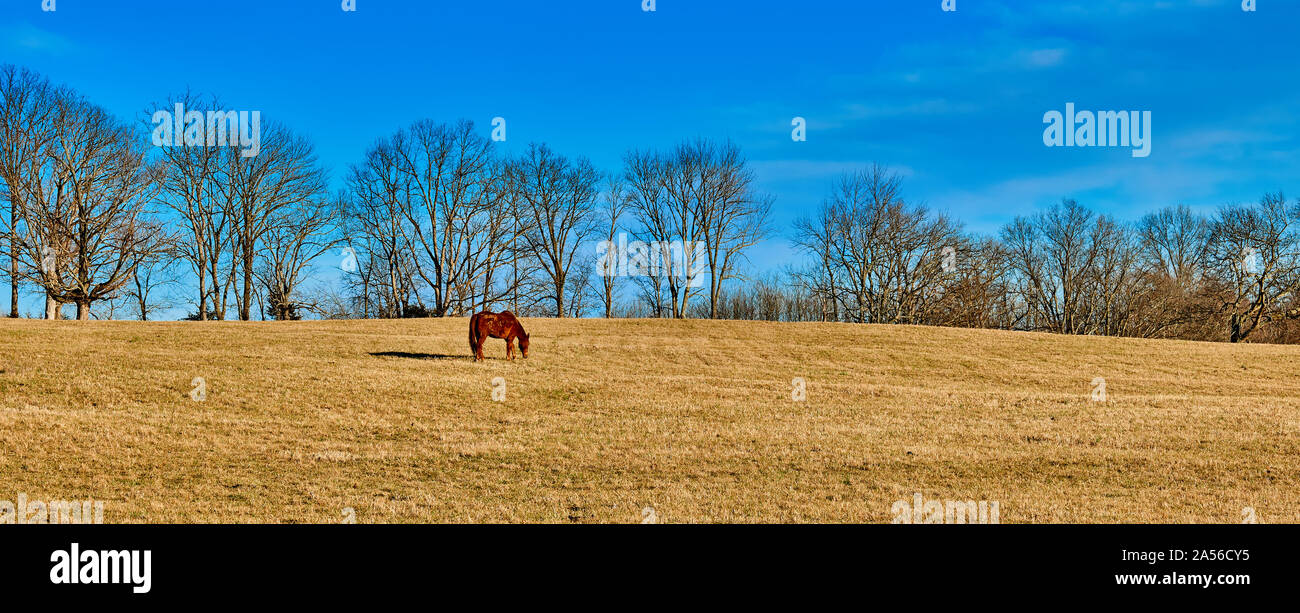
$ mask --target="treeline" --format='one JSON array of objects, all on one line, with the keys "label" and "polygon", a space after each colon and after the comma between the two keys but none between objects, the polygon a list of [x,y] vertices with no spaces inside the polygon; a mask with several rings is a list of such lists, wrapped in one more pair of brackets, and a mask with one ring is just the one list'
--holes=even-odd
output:
[{"label": "treeline", "polygon": [[[622,279],[595,276],[595,242],[633,233],[638,241],[691,243],[684,262],[651,266],[651,274],[630,281],[659,315],[683,317],[703,299],[715,315],[726,284],[739,278],[745,250],[765,236],[771,198],[755,192],[753,175],[734,144],[699,140],[665,151],[629,152],[626,172],[600,172],[586,158],[565,156],[540,143],[516,157],[505,156],[467,120],[449,124],[423,120],[378,139],[343,174],[344,189],[330,194],[327,175],[308,140],[283,124],[255,119],[253,130],[216,98],[188,93],[154,103],[137,122],[122,121],[72,91],[18,66],[0,68],[0,195],[8,204],[0,234],[8,259],[12,317],[19,316],[19,295],[27,291],[44,297],[46,318],[61,318],[65,304],[75,305],[79,320],[128,312],[141,319],[182,304],[192,310],[190,319],[263,318],[456,316],[487,308],[510,308],[522,314],[567,317],[622,310]],[[335,265],[343,287],[313,281]]]},{"label": "treeline", "polygon": [[[213,146],[215,129],[246,132],[214,97],[188,93],[155,103],[138,120],[121,121],[76,93],[17,66],[0,66],[0,203],[0,241],[11,291],[10,316],[18,317],[20,294],[44,296],[46,318],[61,318],[64,305],[75,305],[78,318],[148,317],[182,307],[195,319],[385,318],[463,315],[484,309],[507,309],[530,316],[683,317],[937,325],[1121,336],[1281,342],[1298,341],[1296,292],[1300,279],[1300,204],[1270,193],[1257,204],[1228,206],[1207,217],[1180,206],[1163,209],[1127,224],[1069,201],[1008,223],[996,236],[976,236],[941,212],[906,201],[901,178],[880,165],[847,174],[828,186],[828,196],[785,233],[770,228],[771,196],[760,192],[742,153],[730,142],[692,140],[666,150],[630,150],[619,169],[603,170],[535,143],[518,156],[506,156],[470,122],[419,121],[375,140],[341,175],[341,190],[329,192],[329,178],[310,141],[279,122],[260,123],[256,146]],[[804,253],[806,264],[755,276],[745,257],[754,244],[779,233]],[[185,109],[176,137],[186,146],[151,146],[155,109]],[[189,114],[230,118],[231,124],[188,126]]]},{"label": "treeline", "polygon": [[[196,290],[189,298],[196,319],[252,318],[256,309],[282,319],[299,316],[298,290],[311,262],[336,244],[337,207],[326,196],[327,178],[308,141],[279,124],[259,125],[261,145],[257,156],[244,156],[237,147],[191,146],[151,147],[152,114],[137,122],[122,121],[68,88],[54,85],[29,70],[3,65],[0,70],[0,197],[8,202],[0,234],[9,259],[7,270],[11,292],[10,317],[19,316],[19,295],[25,290],[44,295],[46,319],[62,318],[64,305],[75,305],[77,319],[112,318],[125,310],[142,319],[172,306],[187,273]],[[219,109],[219,102],[186,95],[153,107],[167,110],[179,103],[196,112]],[[200,145],[205,141],[202,132],[186,136]]]},{"label": "treeline", "polygon": [[1300,314],[1296,291],[1300,289],[1300,203],[1288,203],[1281,193],[1265,195],[1258,204],[1225,206],[1208,218],[1181,206],[1161,209],[1130,225],[1094,212],[1069,199],[1035,215],[1015,218],[995,238],[962,234],[959,224],[928,208],[907,203],[900,194],[900,178],[879,166],[841,178],[817,212],[797,222],[795,242],[818,263],[792,273],[793,285],[803,290],[789,298],[799,304],[810,294],[821,307],[822,320],[954,326],[1080,334],[1206,340],[1293,342],[1298,337],[1294,321]]},{"label": "treeline", "polygon": [[[639,296],[658,316],[684,317],[694,300],[707,300],[709,313],[716,313],[726,281],[737,279],[745,250],[765,235],[771,199],[754,191],[754,178],[735,145],[696,141],[668,151],[629,152],[625,173],[598,172],[586,158],[569,158],[537,143],[516,159],[498,156],[490,140],[477,133],[471,121],[445,125],[423,120],[377,141],[348,172],[343,201],[348,253],[357,255],[356,265],[347,271],[348,295],[339,314],[379,317],[462,315],[486,308],[505,307],[522,314],[569,317],[600,312],[610,316],[619,308],[622,280],[613,274],[597,275],[597,241],[617,242],[621,232],[646,243],[679,241],[698,245],[675,270],[666,265],[631,280]],[[605,257],[618,258],[617,251],[606,251]]]}]

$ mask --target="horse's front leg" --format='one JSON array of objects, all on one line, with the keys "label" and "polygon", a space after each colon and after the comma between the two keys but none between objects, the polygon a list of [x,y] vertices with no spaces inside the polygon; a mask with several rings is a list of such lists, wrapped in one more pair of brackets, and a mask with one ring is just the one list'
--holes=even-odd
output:
[{"label": "horse's front leg", "polygon": [[509,360],[515,360],[515,341],[514,337],[506,338],[507,346],[507,356]]}]

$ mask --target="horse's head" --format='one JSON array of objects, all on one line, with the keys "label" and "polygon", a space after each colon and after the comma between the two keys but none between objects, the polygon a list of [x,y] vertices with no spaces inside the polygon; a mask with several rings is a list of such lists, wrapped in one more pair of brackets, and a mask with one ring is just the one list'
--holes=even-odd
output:
[{"label": "horse's head", "polygon": [[528,358],[529,337],[526,333],[522,333],[519,339],[519,346],[523,357]]}]

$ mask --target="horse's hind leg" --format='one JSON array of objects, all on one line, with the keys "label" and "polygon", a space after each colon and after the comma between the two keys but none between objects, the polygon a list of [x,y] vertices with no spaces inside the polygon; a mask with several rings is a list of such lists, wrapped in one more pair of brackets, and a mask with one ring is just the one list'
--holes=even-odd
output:
[{"label": "horse's hind leg", "polygon": [[488,338],[486,333],[481,329],[476,330],[475,351],[476,361],[485,361],[484,351],[484,347]]},{"label": "horse's hind leg", "polygon": [[483,361],[485,358],[483,353],[484,337],[476,331],[472,331],[471,348],[475,362]]}]

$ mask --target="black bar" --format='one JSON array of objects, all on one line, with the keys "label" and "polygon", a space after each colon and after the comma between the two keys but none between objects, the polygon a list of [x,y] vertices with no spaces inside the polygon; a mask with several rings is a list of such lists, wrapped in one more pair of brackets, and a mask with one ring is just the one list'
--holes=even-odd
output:
[{"label": "black bar", "polygon": [[[590,586],[651,587],[656,594],[690,590],[721,599],[806,594],[810,597],[864,589],[935,597],[960,595],[996,603],[1030,593],[1052,593],[1083,601],[1204,601],[1289,593],[1295,578],[1293,554],[1300,528],[1294,525],[1106,526],[1055,525],[955,526],[471,526],[345,525],[334,526],[104,525],[100,526],[4,526],[0,578],[5,593],[53,599],[90,599],[98,602],[247,604],[251,594],[275,594],[301,602],[327,602],[347,597],[428,598],[433,594],[470,593],[493,599],[517,592],[590,598]],[[110,585],[52,584],[52,552],[69,549],[76,542],[80,551],[150,550],[151,570],[149,593],[135,594],[129,581]],[[1210,575],[1216,585],[1118,585],[1116,575],[1152,575],[1159,581],[1194,575]],[[1171,560],[1170,550],[1184,552],[1185,559]],[[1124,552],[1139,552],[1141,559],[1124,559]],[[1249,584],[1219,584],[1219,580],[1244,581]],[[1148,552],[1165,555],[1149,563]]]}]

